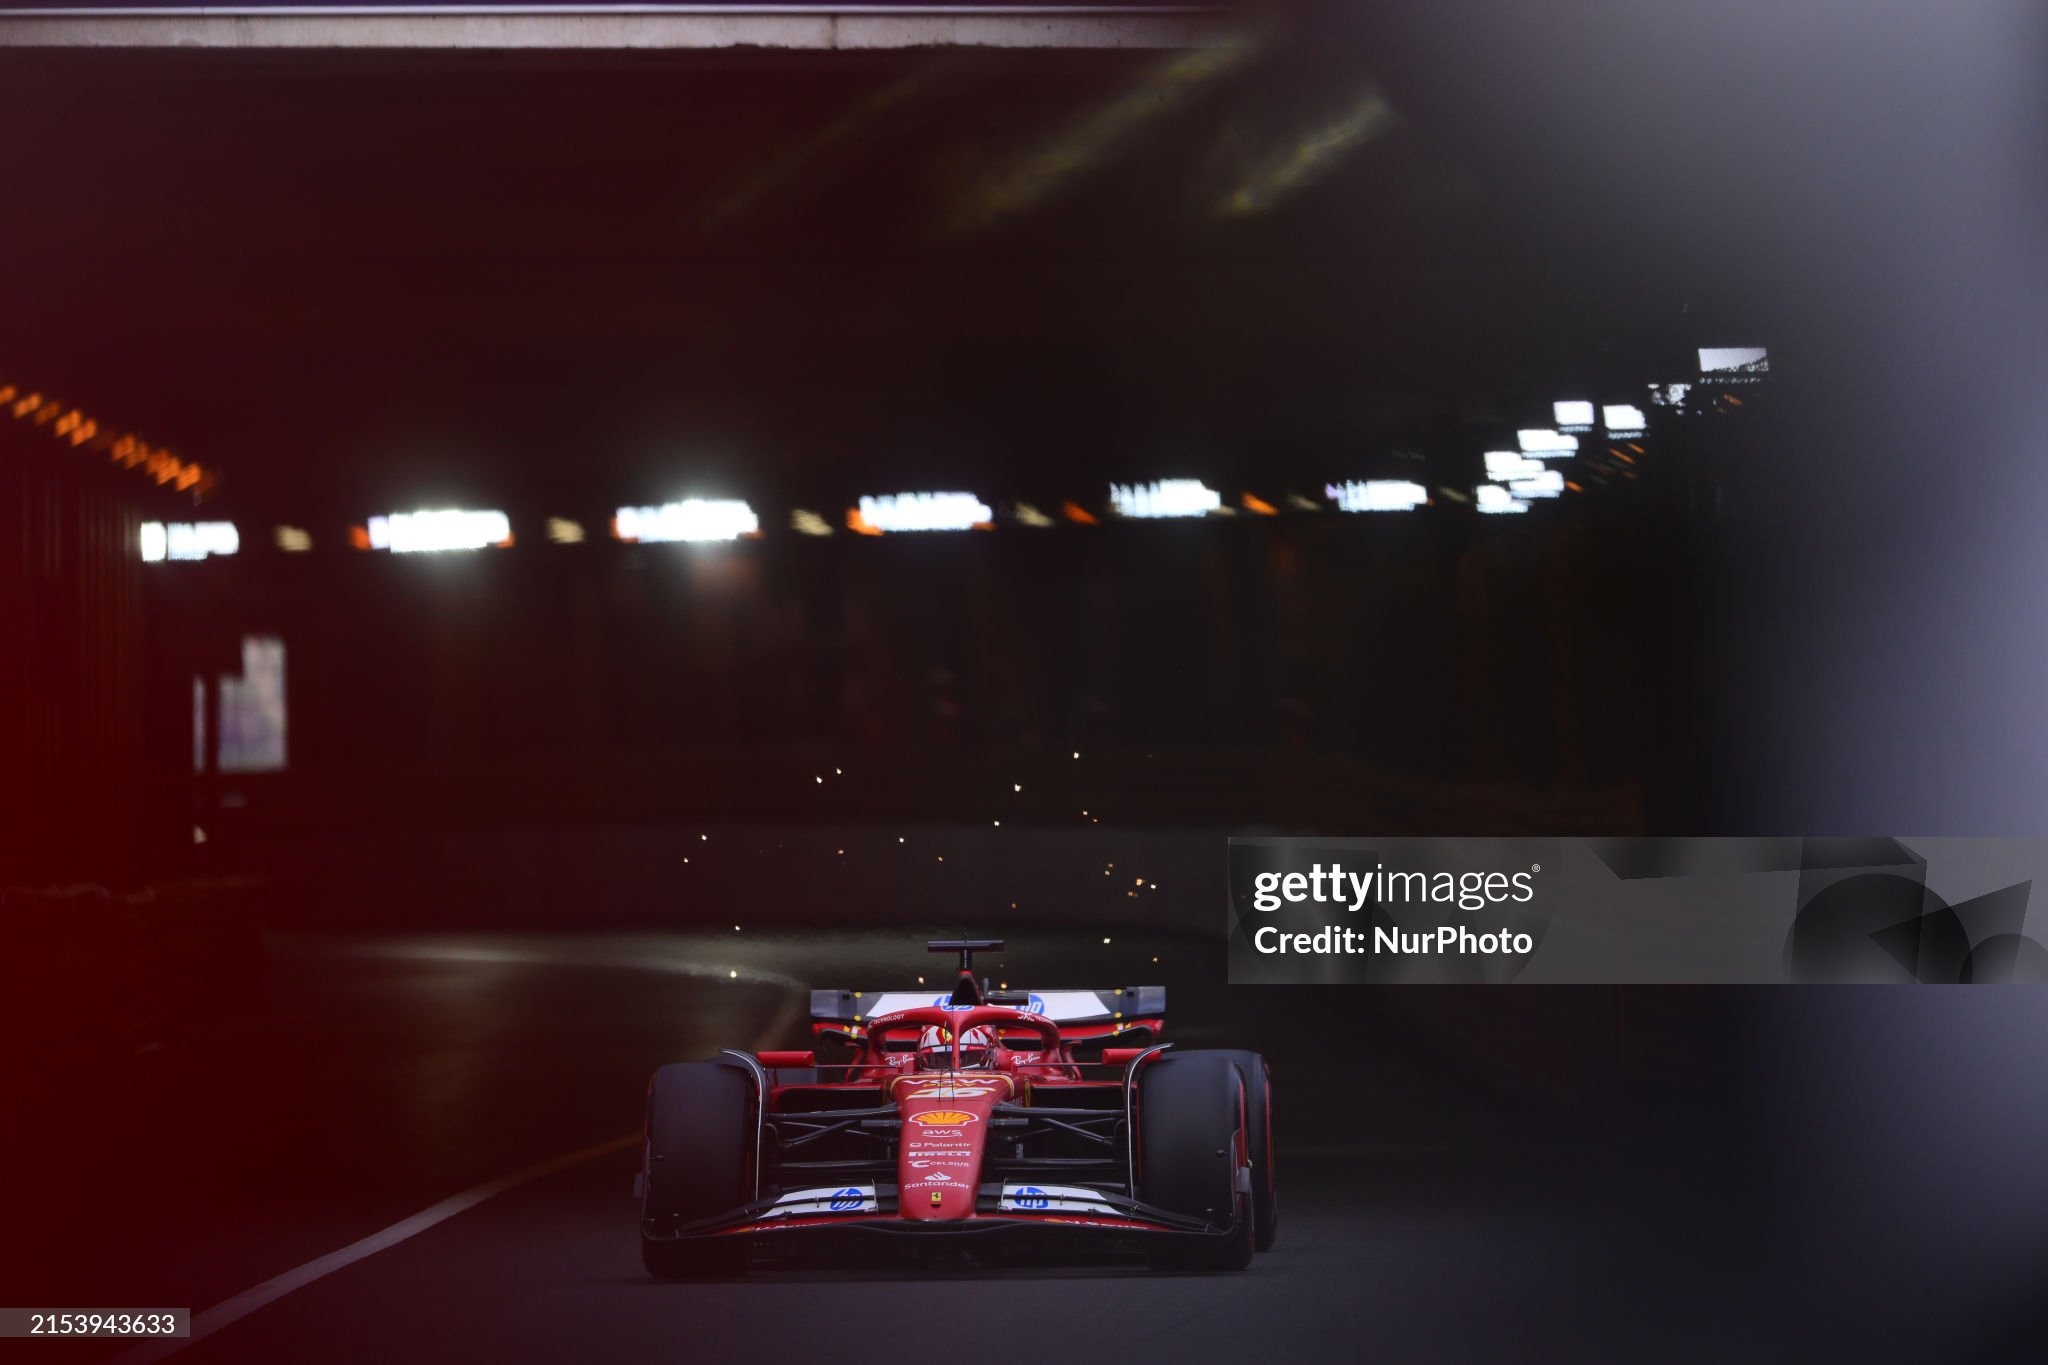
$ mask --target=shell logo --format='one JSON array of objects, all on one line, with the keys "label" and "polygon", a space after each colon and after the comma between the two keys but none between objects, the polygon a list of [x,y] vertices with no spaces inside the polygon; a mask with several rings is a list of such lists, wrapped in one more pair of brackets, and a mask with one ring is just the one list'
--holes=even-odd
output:
[{"label": "shell logo", "polygon": [[977,1116],[970,1112],[955,1110],[934,1110],[910,1116],[909,1121],[922,1127],[933,1128],[947,1128],[960,1127],[977,1122]]}]

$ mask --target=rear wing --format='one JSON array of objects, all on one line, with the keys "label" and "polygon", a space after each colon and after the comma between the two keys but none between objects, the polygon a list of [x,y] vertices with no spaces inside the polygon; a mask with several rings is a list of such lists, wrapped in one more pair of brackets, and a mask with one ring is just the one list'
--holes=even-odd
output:
[{"label": "rear wing", "polygon": [[[1018,1006],[1057,1022],[1063,1034],[1078,1037],[1098,1037],[1140,1024],[1159,1025],[1166,1011],[1166,994],[1164,986],[1141,986],[1110,990],[1056,990],[1028,992],[1029,1003]],[[811,1023],[857,1026],[872,1018],[905,1009],[923,1007],[950,1007],[951,995],[930,989],[885,992],[815,989],[811,992]]]}]

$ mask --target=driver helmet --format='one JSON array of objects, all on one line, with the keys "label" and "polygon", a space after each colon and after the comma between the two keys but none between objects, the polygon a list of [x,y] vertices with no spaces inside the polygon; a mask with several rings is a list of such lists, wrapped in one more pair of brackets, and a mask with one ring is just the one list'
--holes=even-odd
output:
[{"label": "driver helmet", "polygon": [[[952,1032],[943,1026],[929,1026],[921,1032],[918,1048],[918,1069],[926,1071],[944,1071],[952,1069]],[[960,1068],[965,1070],[986,1068],[994,1052],[995,1038],[989,1028],[978,1026],[965,1031],[960,1038]]]}]

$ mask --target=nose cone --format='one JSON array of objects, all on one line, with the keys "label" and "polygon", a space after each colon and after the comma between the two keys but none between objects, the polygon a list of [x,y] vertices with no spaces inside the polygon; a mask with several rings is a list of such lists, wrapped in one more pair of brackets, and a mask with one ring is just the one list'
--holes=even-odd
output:
[{"label": "nose cone", "polygon": [[898,1077],[891,1085],[903,1122],[899,1152],[899,1208],[901,1217],[920,1220],[958,1220],[973,1217],[984,1151],[994,1106],[1009,1095],[1014,1082],[998,1073],[953,1073]]}]

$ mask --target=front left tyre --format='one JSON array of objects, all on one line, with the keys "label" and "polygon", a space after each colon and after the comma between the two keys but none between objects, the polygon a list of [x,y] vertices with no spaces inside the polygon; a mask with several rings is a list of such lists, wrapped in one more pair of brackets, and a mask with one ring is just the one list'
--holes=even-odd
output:
[{"label": "front left tyre", "polygon": [[670,1235],[675,1227],[730,1210],[745,1203],[752,1131],[752,1086],[744,1071],[719,1063],[685,1063],[663,1066],[650,1081],[647,1112],[646,1183],[641,1222],[641,1253],[647,1273],[662,1279],[731,1277],[746,1273],[749,1255],[744,1241],[728,1238],[677,1240]]}]

